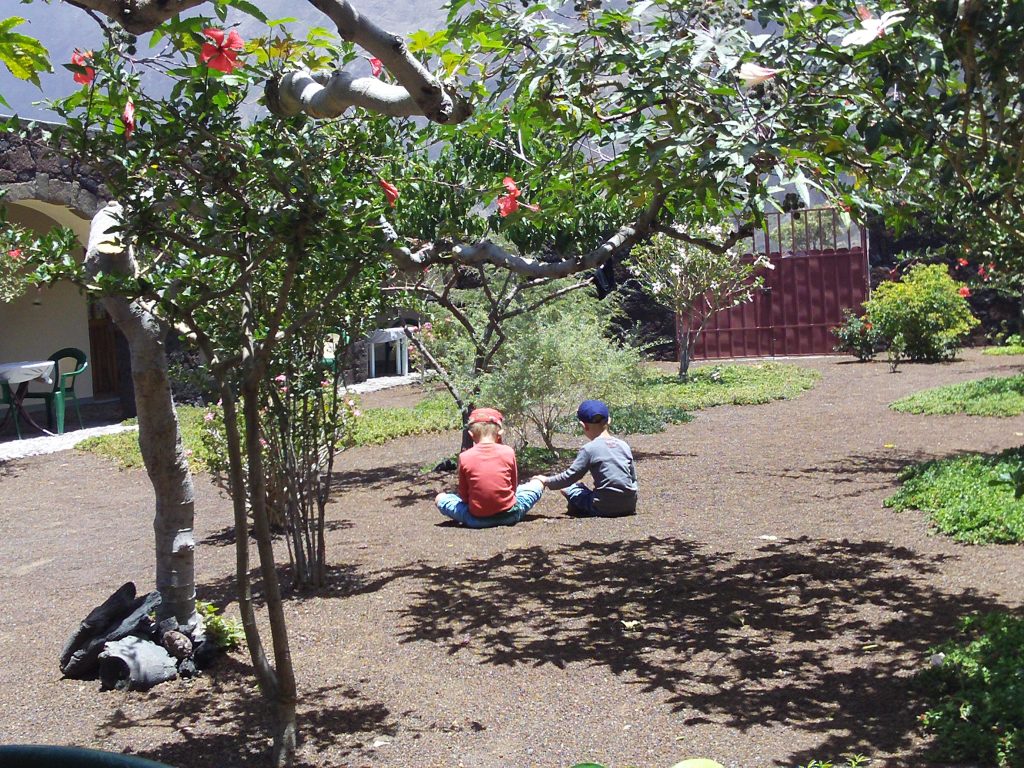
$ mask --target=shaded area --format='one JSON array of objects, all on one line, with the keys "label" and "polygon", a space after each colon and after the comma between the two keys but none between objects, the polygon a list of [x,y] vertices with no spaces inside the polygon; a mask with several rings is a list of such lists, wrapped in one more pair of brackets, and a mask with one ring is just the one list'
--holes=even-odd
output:
[{"label": "shaded area", "polygon": [[423,471],[430,462],[425,456],[423,465],[406,463],[361,470],[349,470],[336,473],[332,481],[332,492],[334,501],[342,512],[346,511],[345,491],[359,491],[374,490],[379,492],[382,498],[400,508],[412,507],[427,500],[432,501],[436,493],[429,480],[437,475]]},{"label": "shaded area", "polygon": [[[800,469],[788,469],[774,470],[764,467],[734,470],[737,475],[752,478],[747,482],[760,483],[767,477],[806,482],[813,490],[811,495],[815,498],[856,498],[884,489],[896,488],[899,474],[908,467],[938,458],[936,454],[922,451],[904,452],[894,449],[885,449],[877,452],[851,454],[843,458]],[[962,455],[969,452],[957,451],[945,455],[950,457]]]},{"label": "shaded area", "polygon": [[879,541],[822,541],[806,537],[763,545],[752,555],[710,552],[688,540],[652,537],[642,540],[519,549],[452,567],[421,566],[413,575],[426,581],[399,616],[402,642],[428,641],[443,646],[452,655],[471,645],[483,664],[506,665],[602,666],[645,692],[658,692],[688,723],[713,722],[740,730],[781,725],[822,734],[822,744],[812,752],[790,755],[782,764],[804,764],[813,758],[859,748],[873,754],[911,748],[917,706],[909,681],[930,645],[953,633],[959,615],[998,608],[1000,604],[971,590],[947,594],[926,582],[937,574],[948,556],[926,556]]},{"label": "shaded area", "polygon": [[[229,525],[214,533],[210,534],[199,540],[198,544],[217,547],[234,546],[236,538],[234,525]],[[326,519],[324,525],[325,531],[330,532],[352,529],[353,525],[350,520]],[[273,539],[282,539],[285,534],[284,531],[277,531],[273,533]],[[251,541],[255,542],[254,536],[251,530],[247,532]]]},{"label": "shaded area", "polygon": [[[117,731],[129,729],[165,729],[175,737],[175,741],[134,753],[143,757],[176,766],[197,765],[218,766],[222,768],[269,764],[271,757],[267,725],[270,721],[269,709],[254,687],[251,669],[235,657],[227,657],[216,664],[204,687],[191,687],[188,694],[161,706],[144,717],[135,717],[119,706],[95,730],[96,738],[105,740],[114,737]],[[367,737],[382,734],[395,734],[397,727],[389,710],[381,704],[363,701],[355,689],[339,686],[323,686],[301,691],[299,712],[300,738],[296,766],[319,766],[337,759],[364,749]]]}]

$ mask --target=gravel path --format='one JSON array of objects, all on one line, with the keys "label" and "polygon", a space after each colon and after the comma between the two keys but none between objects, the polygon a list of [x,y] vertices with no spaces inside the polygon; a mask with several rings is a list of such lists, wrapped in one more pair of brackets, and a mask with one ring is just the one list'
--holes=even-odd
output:
[{"label": "gravel path", "polygon": [[[968,547],[930,533],[923,514],[892,512],[882,506],[907,463],[971,450],[996,451],[1022,442],[1024,419],[913,416],[888,410],[890,400],[925,387],[1019,371],[1019,361],[968,352],[964,363],[903,367],[893,376],[884,363],[859,365],[832,358],[799,362],[822,372],[822,383],[796,400],[760,406],[715,408],[661,434],[631,437],[641,482],[641,514],[617,520],[568,519],[559,494],[546,494],[531,517],[516,527],[473,532],[446,525],[432,507],[432,496],[455,478],[420,471],[457,445],[458,433],[412,438],[346,452],[328,517],[331,584],[317,595],[289,595],[286,611],[301,693],[302,765],[382,767],[564,768],[587,759],[615,767],[665,768],[686,757],[710,756],[729,768],[802,765],[854,750],[889,768],[930,767],[915,720],[920,708],[911,680],[932,644],[950,635],[962,613],[1023,605],[1019,546]],[[61,680],[55,663],[62,642],[81,617],[126,579],[148,588],[152,571],[152,496],[144,472],[120,471],[89,455],[69,452],[0,464],[0,558],[6,619],[0,630],[0,740],[76,744],[141,754],[174,766],[231,768],[267,764],[265,713],[241,652],[198,681],[167,683],[147,693],[98,692],[97,682]],[[201,595],[234,614],[230,503],[202,477],[197,486],[198,578]],[[414,400],[417,393],[404,387],[366,395],[367,406]]]}]

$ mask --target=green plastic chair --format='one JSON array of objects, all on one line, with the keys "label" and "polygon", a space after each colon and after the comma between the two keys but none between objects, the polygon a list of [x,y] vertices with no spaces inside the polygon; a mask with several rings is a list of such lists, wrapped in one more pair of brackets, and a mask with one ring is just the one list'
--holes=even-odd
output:
[{"label": "green plastic chair", "polygon": [[[70,398],[74,405],[80,428],[84,428],[74,387],[76,377],[85,371],[88,366],[86,353],[79,349],[70,347],[59,350],[47,358],[55,362],[55,371],[53,387],[50,391],[40,391],[34,392],[30,389],[25,395],[24,400],[35,399],[43,399],[46,403],[48,428],[52,429],[56,418],[57,434],[63,434],[64,430],[66,401]],[[67,358],[75,359],[75,368],[69,372],[60,373],[60,361]]]}]

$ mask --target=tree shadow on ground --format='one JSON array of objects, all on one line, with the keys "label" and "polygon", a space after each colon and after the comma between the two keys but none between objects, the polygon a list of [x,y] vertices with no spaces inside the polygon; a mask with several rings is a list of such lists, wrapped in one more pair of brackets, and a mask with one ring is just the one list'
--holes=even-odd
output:
[{"label": "tree shadow on ground", "polygon": [[486,665],[602,666],[647,693],[657,694],[689,723],[712,721],[743,731],[761,727],[788,727],[814,734],[821,742],[815,750],[786,757],[781,764],[803,764],[817,756],[853,751],[890,753],[914,749],[915,716],[920,710],[911,685],[911,674],[922,666],[929,646],[953,634],[958,616],[1001,607],[972,590],[949,594],[932,584],[946,558],[924,555],[880,541],[853,543],[804,538],[766,544],[754,556],[709,552],[688,540],[652,537],[645,540],[573,545],[550,550],[533,546],[454,566],[421,566],[409,575],[425,582],[400,615],[402,642],[427,641],[446,647],[451,655],[471,645]]},{"label": "tree shadow on ground", "polygon": [[[209,534],[197,543],[201,545],[217,547],[234,546],[235,542],[235,525],[230,525],[214,533]],[[326,519],[325,524],[325,531],[329,532],[352,529],[354,525],[350,520],[340,519]],[[286,535],[286,531],[276,531],[271,535],[275,539],[279,539]],[[255,542],[254,536],[251,530],[247,532],[251,541]]]},{"label": "tree shadow on ground", "polygon": [[[304,589],[295,587],[292,566],[286,562],[277,564],[277,571],[282,597],[286,601],[301,600],[314,597],[334,599],[345,598],[377,591],[404,573],[405,571],[368,573],[358,566],[350,564],[328,564],[324,587]],[[197,598],[212,603],[220,608],[237,601],[236,580],[234,574],[197,584]],[[251,596],[255,609],[263,608],[265,601],[262,586],[262,578],[258,565],[250,569]]]},{"label": "tree shadow on ground", "polygon": [[[206,673],[203,685],[192,685],[183,693],[174,690],[169,700],[144,717],[130,716],[119,706],[96,730],[96,738],[108,740],[124,729],[165,729],[175,734],[175,740],[151,748],[136,750],[134,754],[179,768],[216,766],[227,768],[270,764],[270,710],[255,687],[251,668],[235,657],[225,657]],[[339,686],[323,686],[312,690],[300,690],[298,768],[334,763],[350,753],[363,751],[366,737],[380,734],[393,735],[398,728],[389,710],[380,704],[361,701],[357,691]],[[156,690],[164,695],[172,683]]]},{"label": "tree shadow on ground", "polygon": [[382,499],[399,507],[409,507],[433,498],[437,491],[432,489],[432,481],[438,478],[436,474],[423,472],[425,465],[407,463],[362,470],[352,470],[336,472],[332,480],[332,494],[340,509],[345,510],[345,490],[357,490],[361,492],[369,490],[378,490]]},{"label": "tree shadow on ground", "polygon": [[[900,472],[921,462],[953,457],[974,453],[970,451],[957,451],[941,455],[922,451],[902,452],[892,449],[887,449],[878,452],[854,454],[838,459],[799,469],[773,469],[762,467],[745,470],[736,470],[738,475],[749,475],[761,483],[767,477],[806,482],[815,489],[814,498],[855,498],[884,489],[893,489],[898,485]],[[827,485],[821,482],[822,475],[828,479]]]}]

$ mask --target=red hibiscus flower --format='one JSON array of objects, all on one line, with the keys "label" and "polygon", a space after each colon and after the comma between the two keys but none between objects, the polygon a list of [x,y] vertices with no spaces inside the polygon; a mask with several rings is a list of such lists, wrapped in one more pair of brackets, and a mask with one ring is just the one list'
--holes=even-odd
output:
[{"label": "red hibiscus flower", "polygon": [[500,216],[505,217],[518,210],[519,204],[515,197],[508,195],[510,196],[499,196],[497,200],[497,205]]},{"label": "red hibiscus flower", "polygon": [[235,69],[243,65],[237,59],[238,53],[244,49],[244,41],[236,30],[231,30],[225,34],[225,31],[215,28],[204,29],[204,35],[213,41],[212,43],[204,43],[201,52],[201,61],[213,69],[229,74]]},{"label": "red hibiscus flower", "polygon": [[537,212],[541,211],[539,205],[521,203],[519,199],[521,192],[513,178],[506,176],[502,182],[508,194],[503,196],[499,196],[497,200],[498,212],[501,217],[506,217],[518,210],[520,206],[532,211]]},{"label": "red hibiscus flower", "polygon": [[396,202],[400,195],[398,188],[389,182],[380,178],[378,182],[384,191],[387,201],[391,207],[395,207]]},{"label": "red hibiscus flower", "polygon": [[977,270],[977,274],[984,279],[987,279],[987,274],[984,266],[980,265]]},{"label": "red hibiscus flower", "polygon": [[82,51],[76,48],[71,57],[71,63],[84,69],[85,71],[75,72],[72,79],[77,83],[84,85],[89,85],[95,80],[95,69],[87,65],[93,57],[92,51]]},{"label": "red hibiscus flower", "polygon": [[965,267],[968,265],[968,260],[962,257],[957,259],[958,266]]},{"label": "red hibiscus flower", "polygon": [[8,251],[7,254],[11,259],[16,260],[21,259],[23,255],[23,250],[19,248],[15,248]]},{"label": "red hibiscus flower", "polygon": [[379,58],[373,57],[368,59],[371,69],[371,73],[373,77],[378,77],[382,74],[383,68],[382,62]]},{"label": "red hibiscus flower", "polygon": [[970,289],[966,286],[962,286],[958,291],[960,296],[966,298],[970,297],[971,293]]},{"label": "red hibiscus flower", "polygon": [[135,109],[133,101],[129,98],[124,108],[122,116],[122,120],[124,127],[124,134],[125,140],[130,139],[136,127],[135,118]]}]

